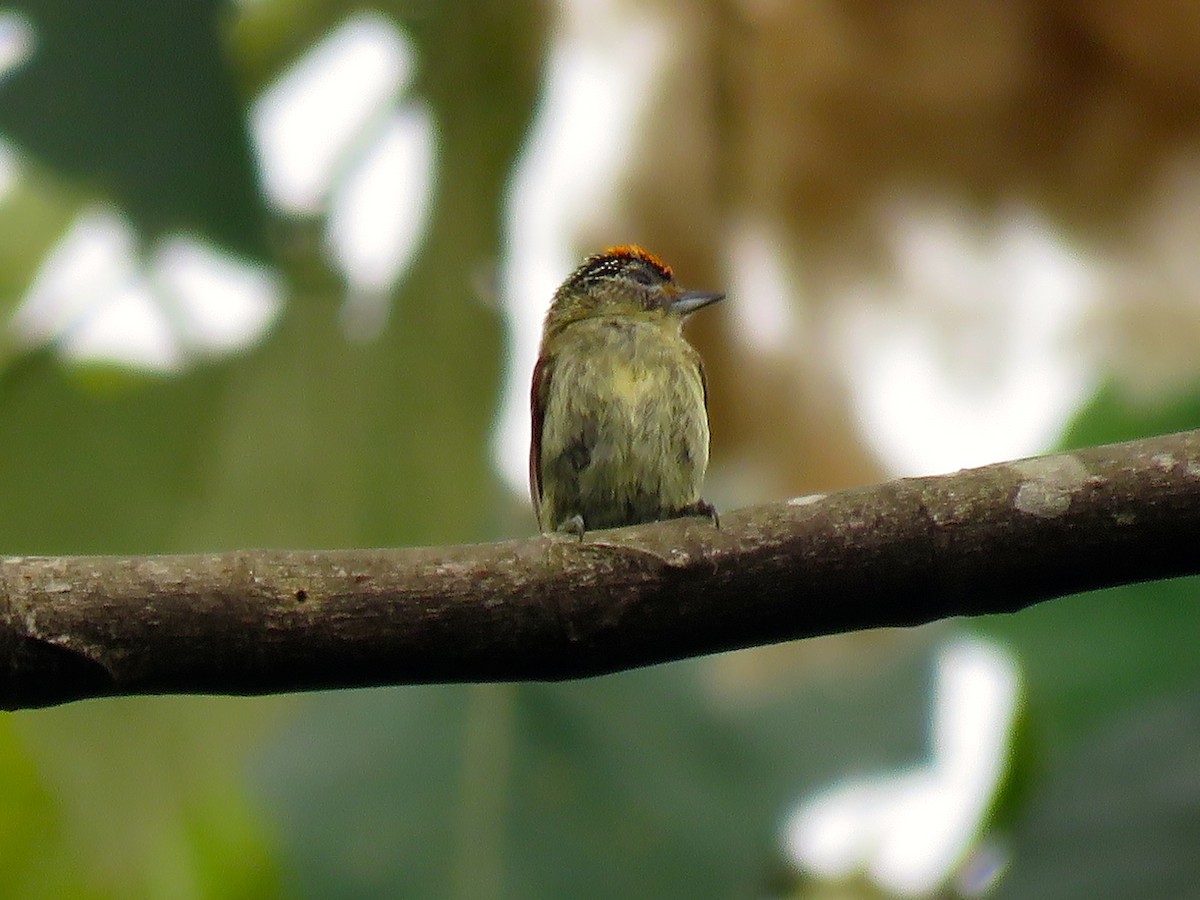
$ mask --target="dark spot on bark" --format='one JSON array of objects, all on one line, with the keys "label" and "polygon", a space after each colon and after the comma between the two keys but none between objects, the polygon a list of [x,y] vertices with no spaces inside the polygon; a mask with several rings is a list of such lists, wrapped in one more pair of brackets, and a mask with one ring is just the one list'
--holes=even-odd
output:
[{"label": "dark spot on bark", "polygon": [[307,591],[304,589],[297,589],[295,592],[295,599],[299,602],[304,602],[308,597]]}]

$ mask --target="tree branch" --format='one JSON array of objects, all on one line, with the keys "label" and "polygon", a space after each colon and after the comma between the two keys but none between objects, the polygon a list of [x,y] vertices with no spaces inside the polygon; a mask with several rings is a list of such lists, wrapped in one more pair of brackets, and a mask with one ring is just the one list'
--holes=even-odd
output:
[{"label": "tree branch", "polygon": [[453,547],[310,552],[268,551],[149,557],[20,557],[0,559],[0,707],[14,710],[103,695],[159,693],[255,694],[349,686],[584,677],[713,652],[854,629],[919,624],[947,616],[1010,612],[1065,593],[1200,572],[1200,430],[784,502],[725,515],[719,531],[700,518],[588,534],[583,542],[563,536]]}]

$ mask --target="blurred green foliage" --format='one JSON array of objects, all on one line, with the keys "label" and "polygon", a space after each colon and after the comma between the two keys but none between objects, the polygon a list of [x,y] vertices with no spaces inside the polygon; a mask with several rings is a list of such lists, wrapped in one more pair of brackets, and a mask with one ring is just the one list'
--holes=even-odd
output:
[{"label": "blurred green foliage", "polygon": [[[1200,735],[1195,726],[1194,704],[1200,685],[1200,660],[1190,650],[1200,639],[1200,578],[1186,578],[1120,587],[1057,600],[1014,615],[983,619],[975,625],[982,633],[1004,641],[1018,653],[1023,665],[1035,765],[1025,811],[1012,835],[1016,864],[1000,885],[999,896],[1015,898],[1187,896],[1200,875],[1200,862],[1190,850],[1200,838],[1200,798],[1189,787],[1200,775]],[[1063,435],[1065,449],[1119,441],[1200,427],[1200,392],[1186,392],[1151,405],[1130,399],[1108,385],[1079,413]],[[1178,541],[1196,543],[1196,535],[1179,534]],[[1160,708],[1149,716],[1137,710],[1148,705]]]},{"label": "blurred green foliage", "polygon": [[293,874],[308,896],[378,897],[395,896],[540,897],[604,898],[618,896],[693,897],[756,896],[766,889],[783,819],[799,796],[849,772],[881,770],[918,759],[924,754],[922,694],[928,687],[924,652],[898,655],[872,671],[869,678],[829,679],[753,698],[716,691],[703,663],[683,663],[586,682],[364,691],[316,697],[309,714],[296,720],[257,765],[258,788],[288,827],[283,838]]},{"label": "blurred green foliage", "polygon": [[[1019,652],[1031,687],[1029,703],[1048,750],[1057,753],[1071,752],[1100,726],[1148,697],[1200,683],[1200,662],[1192,654],[1178,651],[1179,643],[1200,639],[1200,618],[1196,611],[1200,579],[1187,578],[1108,589],[1044,604],[1017,615],[991,617],[977,623],[984,633],[1005,640]],[[1200,427],[1200,392],[1186,392],[1150,406],[1125,398],[1110,385],[1100,391],[1065,430],[1063,448],[1090,446]],[[1179,541],[1194,542],[1196,536],[1180,534]]]},{"label": "blurred green foliage", "polygon": [[11,73],[0,91],[0,120],[5,134],[68,178],[88,184],[117,200],[150,236],[168,230],[193,229],[251,257],[265,258],[264,209],[253,164],[242,103],[234,89],[220,26],[230,11],[226,0],[166,0],[150,3],[131,3],[126,0],[32,0],[7,4],[28,17],[36,36],[36,50],[29,62]]},{"label": "blurred green foliage", "polygon": [[[546,25],[541,4],[492,1],[381,4],[412,36],[421,58],[415,91],[432,106],[440,137],[437,205],[422,251],[378,340],[350,343],[336,322],[343,289],[320,260],[311,224],[270,220],[257,186],[244,124],[249,95],[354,7],[338,0],[251,3],[239,19],[226,2],[20,2],[37,32],[38,54],[0,86],[0,129],[29,157],[31,175],[0,208],[0,311],[12,310],[43,252],[85,202],[102,199],[127,211],[145,240],[184,227],[278,268],[288,284],[288,305],[278,329],[253,352],[165,378],[64,367],[51,351],[0,356],[0,547],[6,553],[153,553],[262,545],[326,547],[435,543],[496,537],[505,514],[485,455],[503,347],[500,320],[476,295],[497,257],[503,185],[535,103]],[[100,701],[0,717],[0,897],[470,896],[475,897],[749,896],[764,891],[782,818],[803,793],[844,775],[893,767],[921,759],[929,645],[950,628],[942,624],[861,672],[734,696],[717,689],[707,663],[691,662],[576,684],[392,689],[257,700],[169,698]],[[1069,830],[1081,804],[1053,805],[1057,795],[1100,801],[1143,745],[1121,743],[1147,699],[1194,689],[1200,670],[1189,652],[1197,627],[1194,580],[1075,597],[977,626],[1014,646],[1025,664],[1035,766],[1030,818],[1016,817],[1013,883],[1054,863],[1059,885],[1085,857],[1087,832]],[[1200,394],[1148,417],[1106,392],[1081,415],[1068,441],[1090,443],[1200,423]],[[1171,761],[1199,757],[1191,718],[1145,735]],[[1136,799],[1120,793],[1130,823],[1155,819],[1170,799],[1148,778]],[[1079,839],[1055,844],[1056,864],[1030,837],[1058,830]],[[1200,837],[1189,819],[1173,835]],[[1174,854],[1171,869],[1200,874]]]}]

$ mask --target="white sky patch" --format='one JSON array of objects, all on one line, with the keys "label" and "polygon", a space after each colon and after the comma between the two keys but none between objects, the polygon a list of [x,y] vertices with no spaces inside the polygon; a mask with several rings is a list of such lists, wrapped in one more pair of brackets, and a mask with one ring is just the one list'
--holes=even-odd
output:
[{"label": "white sky patch", "polygon": [[113,209],[95,208],[82,213],[48,252],[12,319],[11,328],[22,342],[34,345],[55,340],[96,313],[128,284],[136,280],[135,240],[132,228],[127,220]]},{"label": "white sky patch", "polygon": [[[8,74],[29,60],[37,48],[37,35],[31,22],[21,13],[8,10],[0,12],[0,85]],[[4,199],[16,184],[20,171],[19,154],[8,141],[0,137],[0,200]]]},{"label": "white sky patch", "polygon": [[[0,84],[9,73],[22,65],[31,58],[36,49],[36,33],[30,20],[19,11],[0,11]],[[20,173],[20,157],[15,148],[6,140],[0,137],[0,200],[5,199],[15,186]]]},{"label": "white sky patch", "polygon": [[266,268],[242,261],[198,239],[181,236],[167,237],[148,261],[141,257],[134,228],[125,216],[108,207],[84,211],[48,253],[10,322],[12,333],[26,346],[56,343],[66,359],[78,362],[105,362],[148,371],[176,372],[197,356],[217,356],[243,349],[259,341],[274,322],[282,305],[282,285]]},{"label": "white sky patch", "polygon": [[381,13],[356,13],[320,41],[261,94],[252,111],[253,130],[265,190],[271,202],[282,212],[314,216],[327,213],[324,242],[330,261],[346,278],[347,293],[342,312],[343,330],[354,339],[371,339],[386,323],[394,288],[409,270],[429,224],[436,180],[437,133],[430,107],[418,100],[402,100],[417,66],[416,49],[405,33]]},{"label": "white sky patch", "polygon": [[1020,679],[1016,661],[1002,649],[977,639],[963,639],[944,648],[937,661],[931,725],[931,758],[928,763],[907,770],[845,781],[805,800],[792,815],[785,829],[784,844],[788,857],[799,868],[831,881],[864,872],[886,891],[902,896],[928,896],[948,881],[978,837],[984,817],[1005,774],[1020,698]]},{"label": "white sky patch", "polygon": [[156,296],[145,280],[139,277],[124,284],[93,311],[62,336],[60,347],[65,358],[77,362],[106,362],[149,371],[172,372],[181,369],[184,363],[184,354],[169,320]]},{"label": "white sky patch", "polygon": [[33,54],[36,48],[36,33],[30,20],[22,13],[12,10],[0,11],[0,79],[10,71],[27,61]]},{"label": "white sky patch", "polygon": [[1099,274],[1089,261],[1076,256],[1048,227],[1028,213],[1011,215],[991,230],[973,230],[965,213],[902,209],[890,224],[898,271],[895,285],[865,288],[842,299],[841,354],[864,432],[887,466],[900,475],[932,474],[1036,453],[1051,445],[1072,413],[1093,392],[1099,377],[1096,357],[1079,337],[1097,295]]},{"label": "white sky patch", "polygon": [[729,239],[730,279],[729,295],[736,300],[736,314],[731,318],[738,333],[751,347],[762,352],[775,353],[794,351],[796,347],[798,320],[795,298],[796,281],[788,272],[784,261],[790,256],[779,237],[769,225],[761,221],[746,220],[735,226]]},{"label": "white sky patch", "polygon": [[349,151],[373,120],[387,113],[390,104],[409,83],[415,64],[415,52],[405,35],[380,13],[357,13],[314,46],[257,98],[250,113],[265,192],[272,203],[286,213],[318,214]]},{"label": "white sky patch", "polygon": [[379,330],[386,317],[390,290],[406,273],[423,238],[432,208],[436,154],[436,136],[432,113],[426,104],[414,103],[403,105],[387,124],[362,159],[333,195],[325,237],[331,256],[346,275],[349,291],[343,317],[349,334],[367,338]]},{"label": "white sky patch", "polygon": [[510,327],[503,393],[493,439],[493,450],[503,480],[520,493],[527,489],[529,432],[529,383],[536,358],[542,320],[557,285],[580,263],[576,239],[588,221],[597,221],[608,208],[629,160],[638,126],[655,94],[655,87],[672,54],[671,30],[644,8],[601,0],[582,0],[560,6],[563,17],[548,55],[542,101],[511,179],[506,208],[506,250],[502,271],[502,291]]},{"label": "white sky patch", "polygon": [[194,353],[218,356],[243,350],[257,343],[275,322],[282,309],[282,283],[269,268],[241,260],[193,237],[173,236],[161,241],[149,262],[150,278],[173,313],[170,317],[181,341]]}]

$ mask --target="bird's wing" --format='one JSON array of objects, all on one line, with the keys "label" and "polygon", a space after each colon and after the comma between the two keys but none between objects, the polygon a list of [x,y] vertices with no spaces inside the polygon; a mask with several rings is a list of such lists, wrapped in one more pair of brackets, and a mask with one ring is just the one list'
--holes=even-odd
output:
[{"label": "bird's wing", "polygon": [[532,422],[530,447],[529,476],[532,505],[540,527],[541,523],[541,505],[542,489],[540,469],[542,432],[552,370],[549,360],[545,355],[540,355],[534,369],[531,390],[531,418]]}]

